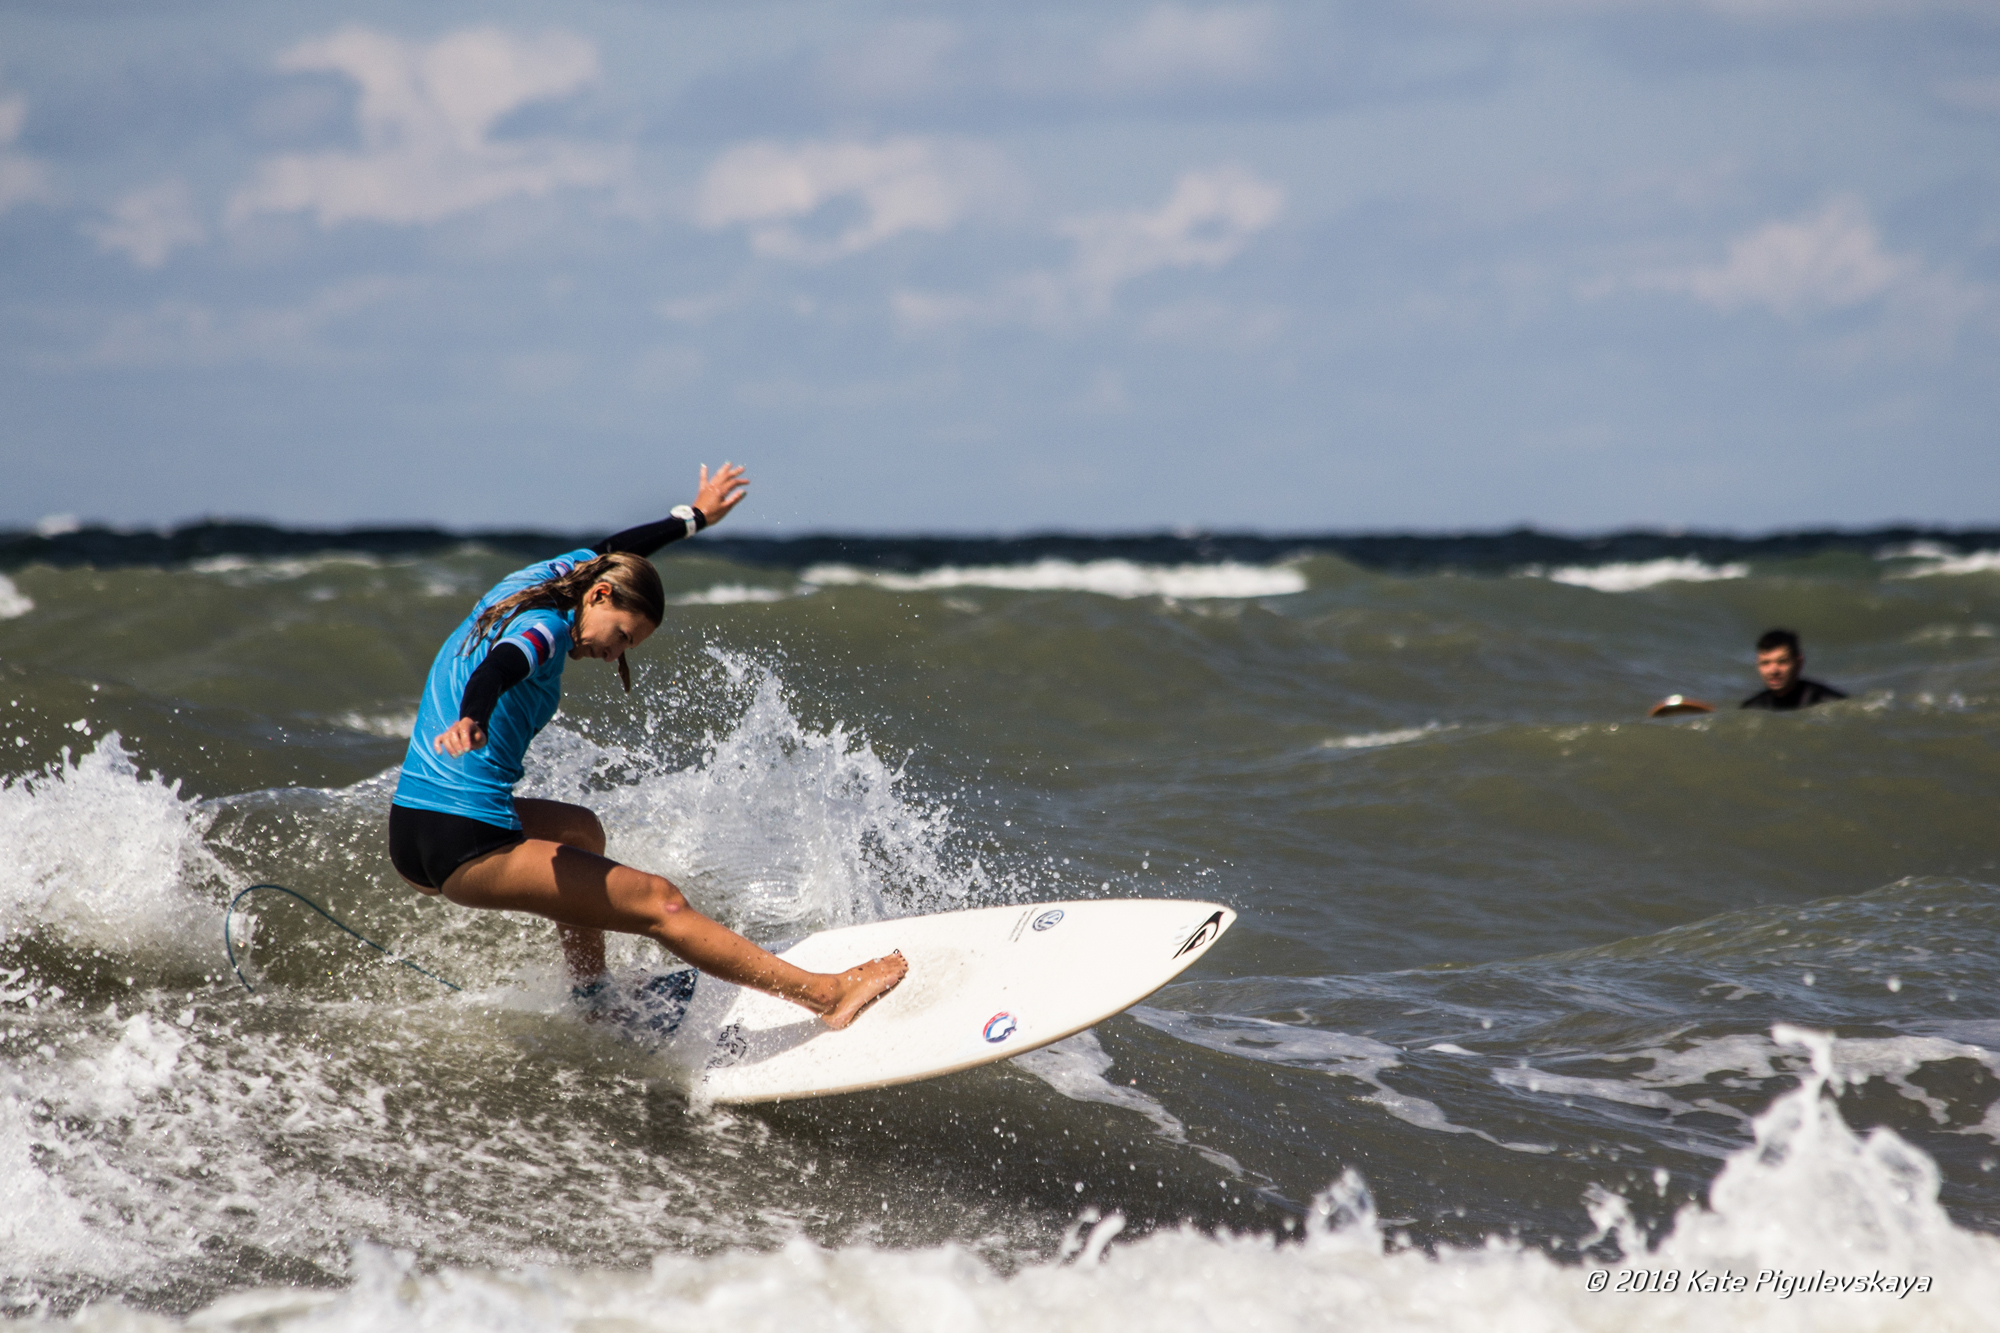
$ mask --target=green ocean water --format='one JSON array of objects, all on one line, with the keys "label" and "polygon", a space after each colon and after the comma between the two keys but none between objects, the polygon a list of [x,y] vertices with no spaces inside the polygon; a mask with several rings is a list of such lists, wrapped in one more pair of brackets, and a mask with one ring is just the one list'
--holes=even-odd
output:
[{"label": "green ocean water", "polygon": [[[1215,898],[1242,914],[1221,946],[1142,1007],[1036,1056],[905,1089],[729,1114],[694,1110],[649,1056],[579,1022],[542,922],[461,911],[403,888],[383,851],[387,799],[435,646],[518,557],[470,545],[427,554],[236,558],[145,568],[20,566],[0,586],[0,944],[0,1303],[13,1315],[65,1316],[113,1301],[175,1319],[246,1291],[361,1292],[383,1262],[398,1283],[471,1272],[638,1273],[678,1259],[725,1266],[805,1241],[833,1255],[963,1253],[996,1281],[1054,1262],[1083,1207],[1122,1216],[1125,1236],[1298,1235],[1343,1172],[1356,1172],[1391,1243],[1449,1257],[1507,1236],[1565,1263],[1616,1253],[1586,1201],[1608,1191],[1628,1200],[1627,1255],[1702,1202],[1766,1110],[1799,1087],[1809,1053],[1772,1037],[1778,1023],[1834,1034],[1849,1127],[1888,1126],[1936,1170],[1941,1224],[1974,1242],[2000,1230],[2000,559],[1984,553],[1832,553],[1728,567],[1691,561],[1497,572],[1379,572],[1329,556],[1190,567],[1082,560],[905,571],[736,564],[691,547],[662,555],[670,618],[638,654],[629,698],[603,663],[571,663],[562,713],[532,752],[524,793],[586,802],[605,818],[613,855],[671,876],[705,911],[766,940],[856,920],[1015,901],[1118,895]],[[223,958],[222,905],[253,881],[288,884],[468,989],[454,997],[275,899],[255,905],[247,995]],[[1804,635],[1809,673],[1853,697],[1800,714],[1742,713],[1755,635],[1776,624]],[[1831,1165],[1793,1210],[1803,1218],[1861,1188]],[[1672,692],[1721,704],[1710,716],[1647,721],[1647,707]]]}]

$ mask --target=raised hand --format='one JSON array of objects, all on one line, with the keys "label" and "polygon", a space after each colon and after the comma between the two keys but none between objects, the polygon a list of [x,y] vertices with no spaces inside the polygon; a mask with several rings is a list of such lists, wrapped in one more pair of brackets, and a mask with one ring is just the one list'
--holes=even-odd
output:
[{"label": "raised hand", "polygon": [[706,464],[701,465],[699,488],[694,504],[710,525],[717,522],[734,508],[747,494],[748,483],[744,468],[726,461],[712,477]]}]

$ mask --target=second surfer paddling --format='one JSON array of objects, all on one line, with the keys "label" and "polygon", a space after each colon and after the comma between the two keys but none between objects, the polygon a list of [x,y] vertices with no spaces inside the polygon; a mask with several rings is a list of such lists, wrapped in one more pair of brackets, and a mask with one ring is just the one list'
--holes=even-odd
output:
[{"label": "second surfer paddling", "polygon": [[592,982],[604,972],[604,930],[648,936],[707,974],[799,1003],[834,1028],[843,1028],[901,981],[908,967],[899,952],[833,974],[797,968],[693,909],[671,881],[606,858],[603,826],[590,810],[574,804],[513,796],[528,745],[557,711],[564,663],[572,657],[614,661],[628,692],[631,678],[624,654],[648,638],[664,618],[664,594],[657,572],[646,557],[663,545],[718,521],[739,503],[748,489],[742,468],[726,463],[712,478],[704,465],[696,500],[660,522],[626,530],[597,545],[519,569],[489,591],[441,647],[430,670],[390,811],[390,853],[396,870],[416,888],[464,906],[535,913],[557,923],[568,967],[580,982]]}]

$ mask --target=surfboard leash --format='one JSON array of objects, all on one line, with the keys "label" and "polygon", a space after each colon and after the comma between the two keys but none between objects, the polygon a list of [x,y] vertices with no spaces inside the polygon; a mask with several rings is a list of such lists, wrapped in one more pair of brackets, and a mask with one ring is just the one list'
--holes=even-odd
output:
[{"label": "surfboard leash", "polygon": [[401,956],[356,931],[308,897],[287,887],[273,883],[258,883],[241,890],[233,897],[225,910],[224,931],[225,949],[233,971],[248,992],[255,993],[255,988],[241,970],[234,949],[231,919],[239,903],[255,891],[266,890],[282,893],[304,904],[340,930],[400,965],[433,980],[455,992],[462,991],[461,987]]}]

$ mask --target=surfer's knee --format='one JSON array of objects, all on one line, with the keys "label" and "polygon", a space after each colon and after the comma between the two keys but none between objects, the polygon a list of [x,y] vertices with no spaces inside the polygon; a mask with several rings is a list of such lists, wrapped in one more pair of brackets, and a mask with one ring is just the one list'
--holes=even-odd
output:
[{"label": "surfer's knee", "polygon": [[642,878],[642,911],[651,920],[662,925],[689,908],[687,901],[678,889],[665,877],[645,872],[638,872]]}]

